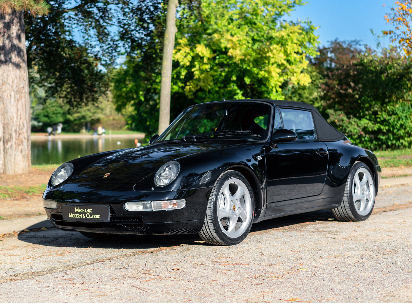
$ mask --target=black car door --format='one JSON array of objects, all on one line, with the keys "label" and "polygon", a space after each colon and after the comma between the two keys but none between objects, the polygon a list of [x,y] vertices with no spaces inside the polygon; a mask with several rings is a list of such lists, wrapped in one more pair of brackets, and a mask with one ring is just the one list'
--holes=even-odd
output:
[{"label": "black car door", "polygon": [[[310,110],[287,108],[280,108],[281,115],[283,123],[283,128],[294,131],[297,135],[297,140],[291,142],[279,143],[266,153],[267,200],[269,213],[283,213],[301,209],[310,208],[310,200],[303,200],[293,201],[301,198],[317,196],[322,192],[325,181],[328,161],[328,157],[327,146],[322,142],[317,141],[316,132],[314,126],[312,114]],[[275,128],[281,128],[280,119],[275,117]],[[275,111],[276,115],[280,115],[278,111]]]}]

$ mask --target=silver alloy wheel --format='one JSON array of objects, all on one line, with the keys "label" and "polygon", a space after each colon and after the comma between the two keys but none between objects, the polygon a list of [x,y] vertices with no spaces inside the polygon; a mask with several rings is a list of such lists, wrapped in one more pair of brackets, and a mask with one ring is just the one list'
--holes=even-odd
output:
[{"label": "silver alloy wheel", "polygon": [[374,205],[375,196],[375,192],[373,179],[369,171],[363,167],[359,167],[354,176],[352,184],[352,196],[354,205],[359,215],[365,216],[369,214]]},{"label": "silver alloy wheel", "polygon": [[217,213],[218,221],[222,232],[227,236],[233,239],[241,236],[248,228],[252,219],[252,206],[251,197],[247,187],[239,178],[232,177],[224,183],[218,196]]}]

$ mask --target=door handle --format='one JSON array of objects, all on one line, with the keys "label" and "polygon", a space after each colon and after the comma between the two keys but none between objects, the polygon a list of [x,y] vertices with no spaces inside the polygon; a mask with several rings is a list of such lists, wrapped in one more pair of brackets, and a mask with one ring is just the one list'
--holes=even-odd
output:
[{"label": "door handle", "polygon": [[316,153],[321,156],[323,156],[328,155],[328,151],[322,148],[320,148]]}]

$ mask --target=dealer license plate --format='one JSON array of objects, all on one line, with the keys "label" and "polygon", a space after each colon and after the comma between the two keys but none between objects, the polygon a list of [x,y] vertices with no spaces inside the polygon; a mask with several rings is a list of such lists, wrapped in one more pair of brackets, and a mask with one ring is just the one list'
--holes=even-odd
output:
[{"label": "dealer license plate", "polygon": [[110,207],[106,205],[79,205],[77,206],[69,205],[62,206],[62,211],[63,219],[70,222],[74,221],[87,222],[110,222]]}]

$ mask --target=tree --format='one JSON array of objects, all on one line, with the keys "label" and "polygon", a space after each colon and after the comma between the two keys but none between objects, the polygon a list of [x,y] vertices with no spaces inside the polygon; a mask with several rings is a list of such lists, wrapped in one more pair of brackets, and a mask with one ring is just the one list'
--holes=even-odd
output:
[{"label": "tree", "polygon": [[38,1],[36,0],[26,1],[2,0],[0,4],[0,117],[0,173],[11,174],[27,173],[30,169],[31,165],[30,120],[30,107],[25,34],[24,19],[24,10],[34,15],[43,14],[47,13],[48,7],[42,0]]},{"label": "tree", "polygon": [[[303,4],[301,0],[285,1],[261,0],[257,1],[249,0],[210,0],[202,2],[202,20],[193,15],[178,20],[178,26],[185,28],[177,33],[177,46],[175,52],[175,58],[179,65],[174,71],[175,91],[181,91],[189,98],[198,103],[207,101],[227,99],[260,98],[283,99],[282,86],[285,82],[306,85],[310,82],[309,76],[304,72],[308,65],[306,57],[316,55],[317,38],[314,34],[315,27],[309,21],[303,22],[287,22],[281,19],[283,15],[288,14],[295,6]],[[179,13],[184,16],[186,11]]]},{"label": "tree", "polygon": [[170,106],[172,73],[173,53],[175,41],[175,35],[177,30],[175,24],[176,15],[176,11],[178,4],[178,0],[169,0],[166,22],[166,29],[164,39],[162,74],[160,96],[159,123],[159,127],[158,134],[161,134],[168,127],[170,119]]},{"label": "tree", "polygon": [[323,94],[321,110],[330,123],[342,131],[356,144],[371,149],[390,149],[411,147],[412,141],[412,78],[412,59],[403,57],[396,48],[385,49],[380,53],[367,49],[365,53],[358,56],[358,61],[330,72],[322,87]]},{"label": "tree", "polygon": [[329,41],[329,45],[320,47],[317,50],[319,54],[315,57],[311,58],[310,62],[316,69],[322,73],[335,69],[339,69],[352,63],[359,60],[358,57],[362,52],[361,45],[359,40],[344,41],[340,41],[336,39],[332,41]]},{"label": "tree", "polygon": [[48,15],[38,16],[25,15],[28,63],[30,83],[41,86],[46,89],[47,97],[59,97],[72,107],[82,106],[88,103],[96,103],[100,95],[107,91],[108,85],[107,72],[103,69],[110,70],[117,58],[119,49],[122,45],[115,31],[110,27],[120,23],[119,19],[123,16],[122,11],[132,5],[131,1],[115,0],[79,0],[75,1],[63,0],[46,0],[49,5]]},{"label": "tree", "polygon": [[299,84],[295,84],[289,81],[285,82],[282,86],[283,94],[287,100],[303,101],[313,105],[319,109],[323,109],[324,87],[325,81],[336,76],[335,71],[340,70],[360,60],[358,56],[364,53],[360,46],[360,40],[342,41],[336,39],[332,41],[329,41],[329,45],[323,46],[319,46],[317,50],[318,55],[314,57],[309,57],[310,64],[304,71],[310,78],[310,83],[306,85]]},{"label": "tree", "polygon": [[395,27],[395,31],[383,31],[383,34],[391,37],[392,42],[399,43],[402,47],[406,55],[408,56],[412,54],[412,31],[411,26],[409,22],[411,18],[412,14],[412,4],[411,0],[399,0],[394,3],[398,6],[391,9],[392,13],[385,15],[385,19],[388,23],[392,23]]},{"label": "tree", "polygon": [[[159,115],[159,107],[162,67],[162,59],[168,0],[153,0],[149,2],[138,1],[136,6],[130,8],[124,14],[137,16],[133,19],[127,18],[122,20],[120,36],[125,45],[127,57],[124,63],[117,69],[113,71],[112,86],[113,97],[117,110],[120,111],[129,107],[133,110],[127,119],[129,128],[146,133],[146,136],[150,138],[152,134],[158,133]],[[178,115],[181,110],[194,103],[183,94],[175,91],[173,84],[171,92],[173,101],[170,106],[170,115],[172,119]],[[200,1],[186,0],[181,0],[179,6],[179,12],[184,8],[191,14],[199,14],[201,10]],[[173,70],[176,66],[176,61],[173,61]]]},{"label": "tree", "polygon": [[[205,0],[201,1],[181,1],[177,15],[176,23],[178,30],[176,36],[177,40],[173,59],[171,118],[176,117],[180,111],[191,104],[233,98],[283,98],[282,85],[285,81],[300,84],[307,84],[310,80],[304,69],[308,66],[307,55],[315,56],[317,39],[313,32],[315,28],[310,22],[299,23],[282,21],[282,17],[302,1],[219,1]],[[157,131],[158,116],[154,114],[158,108],[158,99],[160,92],[160,80],[161,62],[159,58],[162,53],[165,14],[163,9],[153,20],[152,32],[141,45],[141,51],[137,51],[127,59],[120,69],[116,70],[113,80],[113,96],[119,110],[131,103],[136,113],[127,120],[130,127],[150,135]]]},{"label": "tree", "polygon": [[[29,124],[22,121],[29,121],[29,109],[28,96],[27,68],[29,69],[30,84],[36,84],[45,89],[48,96],[59,97],[73,108],[98,101],[99,96],[107,90],[108,83],[107,74],[103,69],[109,70],[124,42],[121,38],[127,32],[136,12],[132,8],[136,2],[141,3],[146,1],[112,0],[78,0],[74,1],[64,0],[0,0],[0,83],[8,86],[0,92],[0,173],[14,173],[27,172],[30,167],[30,145]],[[80,42],[73,38],[79,33],[82,38]],[[119,33],[112,30],[115,25],[119,25]],[[18,159],[25,159],[21,163]]]}]

